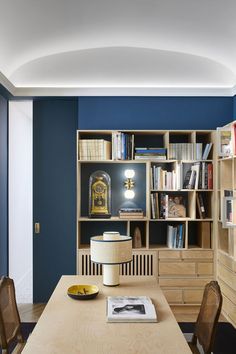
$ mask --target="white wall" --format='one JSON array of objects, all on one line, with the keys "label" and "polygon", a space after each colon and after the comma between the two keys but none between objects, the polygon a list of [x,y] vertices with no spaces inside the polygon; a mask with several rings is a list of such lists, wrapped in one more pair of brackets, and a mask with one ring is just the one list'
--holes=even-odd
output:
[{"label": "white wall", "polygon": [[16,289],[17,303],[31,303],[33,298],[32,293],[32,229],[33,225],[32,218],[32,150],[33,116],[33,106],[32,101],[10,101],[9,104],[9,276],[14,279]]}]

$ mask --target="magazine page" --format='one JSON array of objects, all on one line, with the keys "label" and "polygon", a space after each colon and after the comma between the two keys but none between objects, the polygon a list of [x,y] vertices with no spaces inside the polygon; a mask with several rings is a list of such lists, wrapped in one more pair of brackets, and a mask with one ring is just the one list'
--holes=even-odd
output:
[{"label": "magazine page", "polygon": [[115,297],[107,297],[107,321],[110,322],[157,322],[157,318],[155,308],[150,298],[145,296],[119,296]]}]

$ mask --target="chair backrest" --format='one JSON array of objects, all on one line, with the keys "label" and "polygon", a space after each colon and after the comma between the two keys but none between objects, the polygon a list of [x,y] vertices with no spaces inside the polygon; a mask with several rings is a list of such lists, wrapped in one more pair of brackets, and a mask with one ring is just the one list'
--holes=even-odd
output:
[{"label": "chair backrest", "polygon": [[206,285],[205,288],[201,305],[200,309],[195,328],[193,341],[196,341],[197,338],[203,349],[205,354],[208,354],[212,352],[214,342],[217,323],[220,315],[222,304],[222,296],[220,288],[217,281],[212,281]]},{"label": "chair backrest", "polygon": [[7,277],[2,277],[0,281],[0,342],[2,349],[7,351],[9,344],[12,340],[17,339],[18,342],[23,343],[23,338],[21,332],[21,328],[20,319],[17,307],[15,295],[15,289],[13,280]]}]

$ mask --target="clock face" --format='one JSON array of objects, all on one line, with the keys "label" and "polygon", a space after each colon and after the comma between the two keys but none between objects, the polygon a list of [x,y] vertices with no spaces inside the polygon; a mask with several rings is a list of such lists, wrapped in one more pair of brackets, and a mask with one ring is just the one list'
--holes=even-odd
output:
[{"label": "clock face", "polygon": [[95,192],[98,193],[103,193],[104,191],[104,185],[99,183],[95,186]]}]

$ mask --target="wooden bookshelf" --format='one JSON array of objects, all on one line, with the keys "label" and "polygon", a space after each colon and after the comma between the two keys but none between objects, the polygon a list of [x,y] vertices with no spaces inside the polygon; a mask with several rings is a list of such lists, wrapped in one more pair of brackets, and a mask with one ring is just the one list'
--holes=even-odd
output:
[{"label": "wooden bookshelf", "polygon": [[[223,312],[227,319],[236,327],[236,226],[230,225],[230,221],[227,225],[223,220],[226,206],[224,201],[225,191],[230,191],[235,197],[236,189],[236,169],[235,146],[236,138],[235,133],[236,121],[234,121],[221,128],[218,129],[218,138],[217,136],[218,145],[217,149],[218,153],[217,168],[218,168],[217,177],[217,198],[218,202],[217,209],[217,216],[218,220],[217,227],[217,279],[220,285],[223,296]],[[227,142],[227,141],[220,136],[225,132],[230,138],[228,142],[230,147],[222,147],[222,141]],[[231,208],[232,206],[232,224],[234,224],[236,208],[235,201],[232,201]]]},{"label": "wooden bookshelf", "polygon": [[[204,284],[213,279],[215,274],[214,259],[216,225],[215,220],[216,209],[215,202],[216,180],[215,131],[191,130],[182,131],[144,130],[134,131],[130,130],[120,131],[107,130],[97,131],[83,131],[77,131],[77,251],[77,273],[85,275],[100,274],[101,268],[97,269],[89,260],[89,243],[90,237],[108,230],[118,231],[122,234],[133,236],[135,227],[140,227],[142,238],[142,247],[133,251],[133,266],[128,269],[122,268],[123,275],[155,275],[170,299],[170,303],[179,304],[200,304]],[[110,219],[90,219],[88,213],[88,181],[90,173],[97,170],[103,170],[110,174],[112,184],[112,214]],[[144,217],[135,219],[120,219],[118,215],[118,208],[127,202],[122,198],[124,177],[119,177],[123,170],[129,168],[136,170],[135,179],[135,197],[132,201],[136,207],[142,208],[144,212]],[[164,194],[171,196],[179,195],[183,197],[186,213],[185,217],[153,217],[151,197],[153,193]],[[213,189],[196,185],[192,188],[183,188],[183,183],[186,166],[190,168],[198,164],[213,164]],[[102,139],[111,142],[110,159],[98,160],[80,160],[79,141],[85,139]],[[161,167],[168,172],[177,171],[177,164],[179,173],[179,185],[171,188],[156,188],[153,184],[153,166]],[[166,157],[161,159],[151,155],[138,160],[135,159],[135,150],[131,150],[137,148],[145,148],[152,152],[154,148],[166,149]],[[123,140],[123,134],[127,134],[131,146],[127,148],[127,154],[118,159],[119,153],[114,145],[114,135]],[[173,226],[177,231],[182,230],[183,243],[175,241],[174,248],[167,247],[168,225]],[[197,193],[201,193],[204,197],[206,212],[205,218],[200,217],[197,208]],[[173,145],[180,144],[178,155],[184,150],[184,159],[169,159],[170,153],[170,143],[173,155]],[[201,158],[206,146],[211,143],[213,144],[206,161]],[[178,292],[177,300],[173,301],[173,290]],[[191,291],[197,291],[198,296],[190,296]],[[206,230],[210,230],[210,235],[206,235]],[[196,149],[203,149],[201,153]],[[175,274],[172,273],[176,266]]]}]

